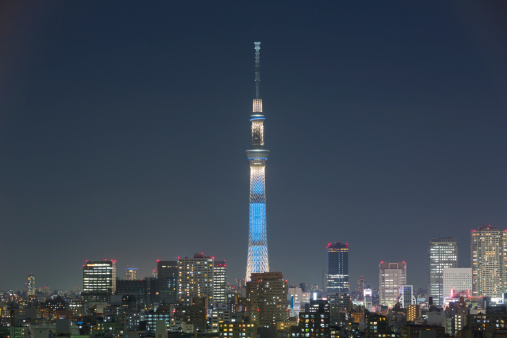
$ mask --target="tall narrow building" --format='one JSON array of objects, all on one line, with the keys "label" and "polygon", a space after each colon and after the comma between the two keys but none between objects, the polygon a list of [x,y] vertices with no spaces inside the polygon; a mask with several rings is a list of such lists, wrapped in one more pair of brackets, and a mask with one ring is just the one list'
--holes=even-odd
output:
[{"label": "tall narrow building", "polygon": [[348,244],[344,244],[335,242],[335,244],[329,243],[327,247],[328,253],[328,265],[327,286],[326,288],[328,295],[339,293],[350,293],[349,281],[348,260],[348,253],[349,251]]},{"label": "tall narrow building", "polygon": [[444,296],[443,287],[443,268],[458,268],[458,248],[456,238],[434,238],[429,240],[429,296],[432,297],[434,305],[442,305]]},{"label": "tall narrow building", "polygon": [[480,226],[479,229],[471,231],[471,254],[472,276],[472,282],[473,296],[501,297],[503,293],[507,291],[507,230],[501,230],[495,227],[489,226]]},{"label": "tall narrow building", "polygon": [[246,282],[250,281],[252,273],[260,273],[269,272],[269,267],[266,226],[266,205],[265,182],[265,169],[269,154],[269,150],[264,149],[264,124],[265,116],[263,115],[262,100],[259,96],[260,82],[260,42],[255,42],[255,79],[256,95],[253,101],[253,111],[250,116],[251,126],[251,148],[246,153],[250,168],[249,229],[249,236],[248,253],[246,275]]}]

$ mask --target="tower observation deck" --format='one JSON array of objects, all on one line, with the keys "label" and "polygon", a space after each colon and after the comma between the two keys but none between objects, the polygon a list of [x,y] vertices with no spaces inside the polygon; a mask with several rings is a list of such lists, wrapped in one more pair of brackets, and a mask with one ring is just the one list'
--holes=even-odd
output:
[{"label": "tower observation deck", "polygon": [[269,266],[267,242],[266,221],[265,169],[269,154],[269,150],[264,149],[264,122],[265,118],[262,107],[262,100],[259,96],[260,82],[260,42],[254,42],[255,50],[255,81],[256,95],[253,101],[253,109],[250,116],[251,126],[251,148],[246,153],[250,168],[249,228],[249,236],[248,253],[246,275],[246,282],[250,281],[252,273],[258,273],[269,272]]}]

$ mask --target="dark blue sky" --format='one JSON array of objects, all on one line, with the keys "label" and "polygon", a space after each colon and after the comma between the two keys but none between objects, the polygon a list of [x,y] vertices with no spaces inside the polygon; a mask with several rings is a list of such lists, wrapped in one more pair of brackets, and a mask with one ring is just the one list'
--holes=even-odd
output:
[{"label": "dark blue sky", "polygon": [[28,273],[36,274],[37,284],[64,289],[82,285],[81,264],[87,259],[117,258],[119,268],[134,264],[144,277],[155,267],[157,258],[170,260],[200,252],[228,261],[230,279],[244,277],[247,251],[249,167],[244,152],[249,146],[249,116],[254,90],[254,41],[261,41],[261,91],[266,115],[265,142],[271,153],[267,168],[268,236],[271,271],[282,271],[289,282],[319,283],[327,262],[327,242],[349,242],[351,283],[354,289],[361,274],[374,288],[378,285],[378,261],[407,261],[409,283],[424,288],[427,282],[427,250],[430,237],[457,237],[461,266],[469,266],[469,230],[484,223],[507,228],[507,131],[507,11],[505,2],[431,1],[427,2],[301,1],[251,2],[215,1],[47,1],[43,3],[2,1],[0,5],[0,221],[2,232],[0,290],[21,288]]}]

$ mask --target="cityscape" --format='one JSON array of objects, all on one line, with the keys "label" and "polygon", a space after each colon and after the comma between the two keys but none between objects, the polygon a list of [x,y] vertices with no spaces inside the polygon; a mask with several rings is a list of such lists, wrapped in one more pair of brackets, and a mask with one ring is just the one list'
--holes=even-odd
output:
[{"label": "cityscape", "polygon": [[489,338],[507,336],[507,214],[504,177],[507,116],[501,98],[507,87],[507,46],[502,16],[505,6],[434,3],[436,10],[429,5],[327,4],[317,9],[308,4],[285,6],[281,4],[232,6],[225,12],[212,4],[166,3],[129,4],[88,2],[82,6],[54,1],[46,6],[23,1],[6,5],[0,16],[0,43],[7,47],[0,77],[4,163],[2,167],[0,220],[3,224],[3,273],[0,277],[0,337],[350,337],[435,338],[444,336]]}]

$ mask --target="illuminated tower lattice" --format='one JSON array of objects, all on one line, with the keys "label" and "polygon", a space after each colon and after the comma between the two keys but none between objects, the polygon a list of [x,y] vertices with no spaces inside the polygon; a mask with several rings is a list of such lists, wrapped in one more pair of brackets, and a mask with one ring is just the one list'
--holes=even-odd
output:
[{"label": "illuminated tower lattice", "polygon": [[252,140],[250,149],[246,151],[250,167],[249,234],[248,257],[247,262],[246,281],[250,281],[250,277],[252,273],[258,273],[269,272],[269,266],[266,227],[266,205],[265,182],[265,169],[269,154],[269,150],[264,149],[264,118],[262,107],[262,100],[259,96],[260,78],[260,42],[255,42],[255,78],[256,96],[253,100],[253,111],[250,116],[251,126],[251,134]]}]

